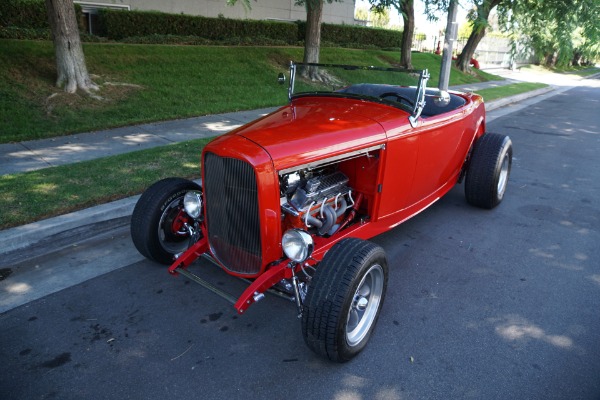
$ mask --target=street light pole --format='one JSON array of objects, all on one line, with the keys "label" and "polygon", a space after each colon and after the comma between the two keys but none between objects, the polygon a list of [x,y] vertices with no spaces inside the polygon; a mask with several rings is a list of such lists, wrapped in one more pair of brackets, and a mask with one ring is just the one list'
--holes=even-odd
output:
[{"label": "street light pole", "polygon": [[440,90],[447,91],[449,83],[452,59],[452,53],[455,40],[456,42],[457,32],[457,22],[456,22],[458,6],[458,0],[450,0],[448,11],[448,17],[444,42],[442,61],[440,72],[439,83],[438,87]]}]

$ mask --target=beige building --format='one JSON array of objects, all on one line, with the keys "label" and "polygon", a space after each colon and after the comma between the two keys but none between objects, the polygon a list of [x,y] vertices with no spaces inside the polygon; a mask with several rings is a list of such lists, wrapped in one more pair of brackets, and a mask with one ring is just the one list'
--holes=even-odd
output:
[{"label": "beige building", "polygon": [[[251,8],[246,8],[242,0],[238,0],[234,6],[228,6],[226,0],[173,0],[169,1],[159,0],[99,0],[92,2],[75,0],[74,2],[81,5],[84,13],[89,16],[94,14],[99,8],[106,8],[145,11],[156,11],[179,14],[198,15],[209,17],[217,17],[221,16],[226,18],[262,20],[294,21],[306,19],[306,12],[304,6],[295,5],[296,0],[250,0]],[[341,2],[325,3],[323,13],[323,23],[355,25],[354,18],[355,0],[344,0]]]}]

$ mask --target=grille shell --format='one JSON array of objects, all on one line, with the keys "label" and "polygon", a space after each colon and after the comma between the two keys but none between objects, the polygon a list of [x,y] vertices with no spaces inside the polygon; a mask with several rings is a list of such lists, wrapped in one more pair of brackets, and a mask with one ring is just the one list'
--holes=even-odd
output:
[{"label": "grille shell", "polygon": [[239,159],[219,156],[211,152],[206,152],[204,156],[204,194],[206,198],[206,210],[208,239],[213,255],[228,270],[239,275],[255,275],[260,272],[262,265],[262,254],[258,200],[258,187],[254,169],[249,163]]}]

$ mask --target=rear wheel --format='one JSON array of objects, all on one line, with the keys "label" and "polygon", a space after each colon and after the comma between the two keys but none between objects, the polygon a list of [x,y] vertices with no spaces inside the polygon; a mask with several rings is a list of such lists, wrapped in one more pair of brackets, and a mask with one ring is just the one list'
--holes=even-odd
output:
[{"label": "rear wheel", "polygon": [[328,252],[320,263],[309,287],[303,310],[302,327],[303,336],[308,347],[320,355],[333,361],[342,362],[348,361],[358,354],[366,345],[374,328],[382,306],[387,285],[388,269],[384,249],[370,242],[352,238],[341,241]]},{"label": "rear wheel", "polygon": [[509,137],[505,135],[487,133],[483,135],[475,144],[468,168],[465,181],[465,193],[467,201],[472,205],[483,208],[491,209],[497,206],[503,199],[507,186],[512,164],[512,143]]},{"label": "rear wheel", "polygon": [[133,211],[131,222],[131,234],[133,242],[138,251],[147,258],[162,264],[168,264],[172,263],[176,255],[183,252],[192,245],[189,232],[185,225],[193,226],[195,222],[185,211],[183,207],[183,198],[188,191],[203,191],[199,185],[191,181],[180,178],[166,178],[153,184],[142,194]]}]

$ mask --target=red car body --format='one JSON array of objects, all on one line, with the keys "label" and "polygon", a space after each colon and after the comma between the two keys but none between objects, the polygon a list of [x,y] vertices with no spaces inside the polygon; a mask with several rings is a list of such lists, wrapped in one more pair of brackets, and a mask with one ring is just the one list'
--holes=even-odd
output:
[{"label": "red car body", "polygon": [[[350,238],[367,239],[393,228],[425,209],[444,195],[465,176],[476,144],[485,132],[485,108],[481,97],[471,93],[451,93],[452,105],[423,112],[424,100],[417,114],[407,107],[353,95],[326,94],[320,92],[291,96],[290,103],[268,115],[215,139],[205,146],[202,155],[203,186],[201,195],[203,208],[202,217],[194,218],[196,234],[184,206],[172,207],[177,213],[168,229],[182,236],[186,236],[185,225],[194,239],[186,251],[178,255],[168,270],[173,274],[182,273],[220,294],[219,290],[186,270],[200,255],[207,255],[229,274],[249,279],[250,285],[239,297],[224,295],[241,314],[275,285],[285,281],[294,283],[296,301],[301,315],[304,298],[298,294],[296,275],[309,268],[318,270],[328,251]],[[512,153],[509,141],[504,140],[495,160],[495,174],[488,179],[497,192],[490,209],[501,200],[506,186]],[[282,237],[289,231],[301,231],[309,235],[310,255],[298,263],[290,260],[282,244]],[[312,183],[321,184],[329,179],[339,190],[304,201],[301,210],[294,202],[299,190]],[[152,258],[151,247],[145,246],[151,236],[134,227],[150,209],[141,207],[134,213],[132,228],[134,241],[142,253]],[[347,360],[353,352],[343,352],[329,358]],[[386,98],[389,86],[373,85],[367,89],[383,90]],[[322,232],[318,225],[327,223],[328,213],[334,221]],[[353,349],[354,337],[348,333],[345,344]],[[372,288],[381,274],[378,269],[373,277]],[[161,221],[170,221],[161,210]],[[310,189],[305,189],[301,194],[309,195]],[[365,311],[355,304],[354,310]],[[145,231],[157,230],[153,225]],[[355,303],[359,297],[356,288]]]}]

